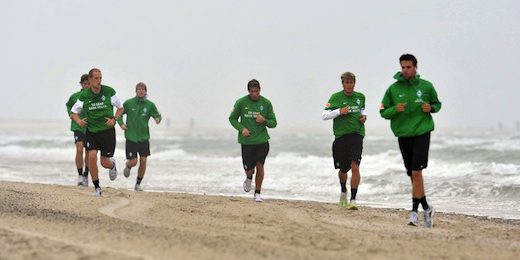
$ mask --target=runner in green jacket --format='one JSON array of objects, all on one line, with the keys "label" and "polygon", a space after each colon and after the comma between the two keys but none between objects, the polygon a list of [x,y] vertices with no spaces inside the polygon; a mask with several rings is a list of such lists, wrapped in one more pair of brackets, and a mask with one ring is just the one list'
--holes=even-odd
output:
[{"label": "runner in green jacket", "polygon": [[[339,207],[357,210],[356,196],[360,180],[360,172],[359,168],[361,160],[365,130],[366,113],[365,112],[365,97],[362,93],[354,91],[356,80],[355,75],[350,72],[346,72],[341,75],[341,79],[343,90],[335,93],[331,96],[322,114],[322,119],[325,120],[333,119],[333,130],[335,137],[332,148],[333,152],[334,168],[338,169],[338,176],[340,183],[341,191],[339,203]],[[347,173],[352,169],[351,188],[351,198],[349,203],[347,200],[347,192],[346,183],[348,178]]]},{"label": "runner in green jacket", "polygon": [[[116,121],[122,114],[124,110],[120,100],[116,95],[115,90],[109,86],[101,85],[102,75],[100,69],[94,68],[89,71],[89,77],[90,89],[86,89],[82,91],[77,102],[73,105],[71,117],[78,125],[82,127],[86,125],[87,129],[86,133],[87,149],[89,156],[89,165],[91,173],[91,177],[95,188],[95,196],[103,196],[99,185],[97,161],[97,150],[101,151],[100,161],[102,166],[109,170],[109,175],[111,180],[115,180],[117,173],[116,164],[113,158],[116,144],[115,125]],[[79,115],[84,111],[86,116],[81,119]],[[117,109],[114,115],[114,105]]]},{"label": "runner in green jacket", "polygon": [[[88,174],[89,170],[88,165],[88,156],[86,151],[84,154],[84,150],[86,147],[86,127],[81,127],[73,120],[71,120],[71,125],[70,129],[74,134],[74,139],[75,143],[76,151],[75,161],[78,174],[78,178],[77,185],[80,186],[88,187]],[[82,90],[89,88],[88,74],[82,75],[80,80],[81,90],[72,94],[66,104],[67,112],[70,119],[72,113],[71,109],[77,101]],[[83,165],[85,166],[84,171],[83,170]],[[81,118],[85,115],[80,115]]]},{"label": "runner in green jacket", "polygon": [[247,84],[249,94],[237,100],[229,117],[230,124],[238,131],[238,141],[241,145],[242,151],[242,157],[246,178],[243,184],[244,191],[248,192],[251,190],[252,178],[256,167],[255,188],[254,198],[257,203],[263,201],[260,195],[264,174],[264,165],[266,157],[269,151],[269,135],[266,128],[275,128],[277,123],[271,102],[266,98],[260,95],[260,84],[255,78]]},{"label": "runner in green jacket", "polygon": [[126,157],[127,161],[125,165],[124,176],[128,178],[130,175],[131,168],[137,165],[137,157],[139,154],[139,163],[137,180],[134,189],[137,191],[142,191],[141,182],[144,176],[146,169],[147,157],[151,154],[150,149],[149,140],[150,136],[148,124],[150,118],[152,117],[158,125],[161,121],[161,115],[153,102],[147,99],[147,88],[146,84],[139,82],[136,86],[136,96],[125,101],[123,105],[126,116],[126,123],[124,123],[122,117],[118,119],[118,123],[125,132],[126,144]]},{"label": "runner in green jacket", "polygon": [[399,146],[407,173],[411,177],[412,185],[412,211],[410,212],[409,225],[418,226],[418,207],[420,203],[423,207],[424,225],[431,228],[433,225],[434,208],[427,202],[424,189],[422,170],[426,168],[428,163],[428,156],[430,140],[430,132],[434,130],[434,123],[431,114],[438,112],[441,108],[441,103],[433,86],[430,82],[420,78],[417,72],[417,59],[412,54],[403,54],[400,58],[401,72],[398,72],[394,77],[397,81],[390,86],[384,95],[380,109],[380,115],[386,119],[391,120],[391,128],[395,136],[398,137]]}]

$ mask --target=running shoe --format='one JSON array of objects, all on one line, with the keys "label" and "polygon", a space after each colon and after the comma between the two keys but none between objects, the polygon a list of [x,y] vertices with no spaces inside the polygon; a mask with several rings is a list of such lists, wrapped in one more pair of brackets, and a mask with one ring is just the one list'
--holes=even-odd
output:
[{"label": "running shoe", "polygon": [[419,225],[418,224],[418,213],[414,211],[411,211],[410,214],[409,218],[409,222],[408,225],[415,226]]},{"label": "running shoe", "polygon": [[245,181],[243,183],[243,188],[245,192],[250,192],[252,183],[252,179],[250,179],[246,177]]},{"label": "running shoe", "polygon": [[254,196],[255,202],[262,202],[263,200],[260,194],[261,193],[255,193]]},{"label": "running shoe", "polygon": [[109,176],[111,181],[115,180],[117,177],[117,170],[115,160],[114,158],[113,158],[108,159],[113,163],[113,168],[109,170]]},{"label": "running shoe", "polygon": [[432,228],[433,226],[433,219],[435,212],[435,211],[434,207],[430,205],[428,209],[423,211],[424,219],[424,226],[428,228]]},{"label": "running shoe", "polygon": [[95,191],[95,195],[94,193],[95,197],[102,197],[102,192],[101,188],[96,188]]},{"label": "running shoe", "polygon": [[77,182],[77,186],[82,186],[83,184],[83,177],[84,176],[80,175],[79,174]]},{"label": "running shoe", "polygon": [[88,176],[82,176],[82,186],[87,187],[88,187]]},{"label": "running shoe", "polygon": [[347,192],[341,192],[339,203],[339,207],[342,208],[346,208],[348,207]]},{"label": "running shoe", "polygon": [[351,200],[349,204],[348,205],[348,209],[353,210],[358,210],[358,209],[357,205],[356,200]]}]

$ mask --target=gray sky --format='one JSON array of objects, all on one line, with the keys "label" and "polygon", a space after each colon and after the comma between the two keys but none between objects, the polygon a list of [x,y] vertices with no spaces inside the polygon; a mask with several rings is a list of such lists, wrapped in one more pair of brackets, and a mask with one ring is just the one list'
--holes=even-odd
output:
[{"label": "gray sky", "polygon": [[1,118],[54,120],[66,118],[64,102],[79,86],[79,76],[95,66],[103,71],[103,84],[114,87],[122,100],[135,96],[134,87],[139,80],[148,84],[150,99],[156,103],[163,115],[180,124],[194,118],[195,122],[224,127],[228,125],[227,118],[235,100],[246,94],[246,82],[255,77],[262,84],[262,94],[272,101],[281,128],[331,128],[331,122],[321,122],[321,111],[332,93],[341,90],[339,75],[347,70],[357,74],[356,90],[367,95],[368,127],[388,126],[388,122],[379,117],[378,108],[384,92],[393,81],[392,77],[399,69],[398,56],[407,52],[415,54],[419,61],[419,73],[434,84],[443,104],[443,110],[435,116],[437,128],[494,127],[500,122],[511,129],[520,118],[516,102],[520,96],[519,87],[514,85],[520,56],[520,1],[511,0],[449,1],[227,1],[86,1],[52,0],[46,1],[0,0],[2,7],[0,12],[1,84],[4,100],[0,102]]}]

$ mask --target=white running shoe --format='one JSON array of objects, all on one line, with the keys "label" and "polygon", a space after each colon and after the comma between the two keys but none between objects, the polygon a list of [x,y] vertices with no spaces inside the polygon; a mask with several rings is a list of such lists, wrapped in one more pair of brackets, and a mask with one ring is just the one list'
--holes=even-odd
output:
[{"label": "white running shoe", "polygon": [[252,183],[252,179],[250,179],[246,177],[245,181],[243,183],[243,188],[245,192],[250,192]]},{"label": "white running shoe", "polygon": [[411,211],[410,214],[409,218],[409,222],[408,225],[415,226],[419,225],[418,224],[418,213],[414,211]]},{"label": "white running shoe", "polygon": [[82,176],[82,186],[87,187],[88,187],[88,176]]},{"label": "white running shoe", "polygon": [[348,209],[353,210],[358,210],[358,209],[357,205],[356,200],[351,200],[349,204],[348,205]]},{"label": "white running shoe", "polygon": [[254,196],[255,202],[262,202],[263,200],[260,194],[261,193],[255,193]]},{"label": "white running shoe", "polygon": [[435,211],[434,207],[430,205],[428,209],[424,211],[423,210],[424,222],[424,226],[428,228],[432,228],[433,226],[433,219],[435,212]]},{"label": "white running shoe", "polygon": [[347,192],[341,192],[340,196],[339,205],[340,208],[346,208],[348,207]]},{"label": "white running shoe", "polygon": [[77,186],[83,186],[83,176],[82,175],[78,175]]},{"label": "white running shoe", "polygon": [[113,164],[113,168],[109,170],[109,176],[111,181],[115,180],[117,177],[117,170],[115,160],[114,158],[109,158],[109,159]]},{"label": "white running shoe", "polygon": [[130,172],[131,168],[127,168],[129,167],[125,165],[124,172],[123,172],[125,177],[128,178],[130,176]]},{"label": "white running shoe", "polygon": [[95,197],[102,197],[102,192],[101,188],[96,188],[95,191],[95,195],[94,193]]},{"label": "white running shoe", "polygon": [[143,189],[140,184],[136,184],[134,188],[135,191],[143,191]]}]

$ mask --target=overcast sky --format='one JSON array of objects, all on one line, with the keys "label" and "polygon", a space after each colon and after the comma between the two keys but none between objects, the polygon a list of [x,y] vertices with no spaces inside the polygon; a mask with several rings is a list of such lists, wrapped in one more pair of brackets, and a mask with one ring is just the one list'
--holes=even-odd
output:
[{"label": "overcast sky", "polygon": [[236,99],[247,94],[246,82],[255,77],[262,84],[262,94],[272,101],[281,128],[305,127],[330,129],[330,122],[321,122],[321,111],[332,93],[341,90],[340,75],[347,70],[357,74],[356,90],[367,96],[368,127],[389,126],[378,114],[379,104],[386,89],[393,81],[392,75],[400,69],[397,57],[404,53],[414,53],[418,59],[419,74],[434,84],[444,107],[435,117],[437,128],[496,127],[500,121],[504,127],[513,128],[520,117],[518,101],[520,92],[517,78],[520,58],[520,0],[443,1],[231,1],[95,1],[51,0],[47,1],[1,0],[0,74],[3,100],[0,104],[1,118],[56,120],[67,118],[64,104],[71,94],[79,89],[79,77],[94,66],[103,71],[103,83],[115,88],[120,98],[125,100],[135,95],[134,88],[138,81],[147,82],[149,95],[166,118],[175,123],[186,123],[192,118],[197,122],[223,127],[228,125],[227,118]]}]

